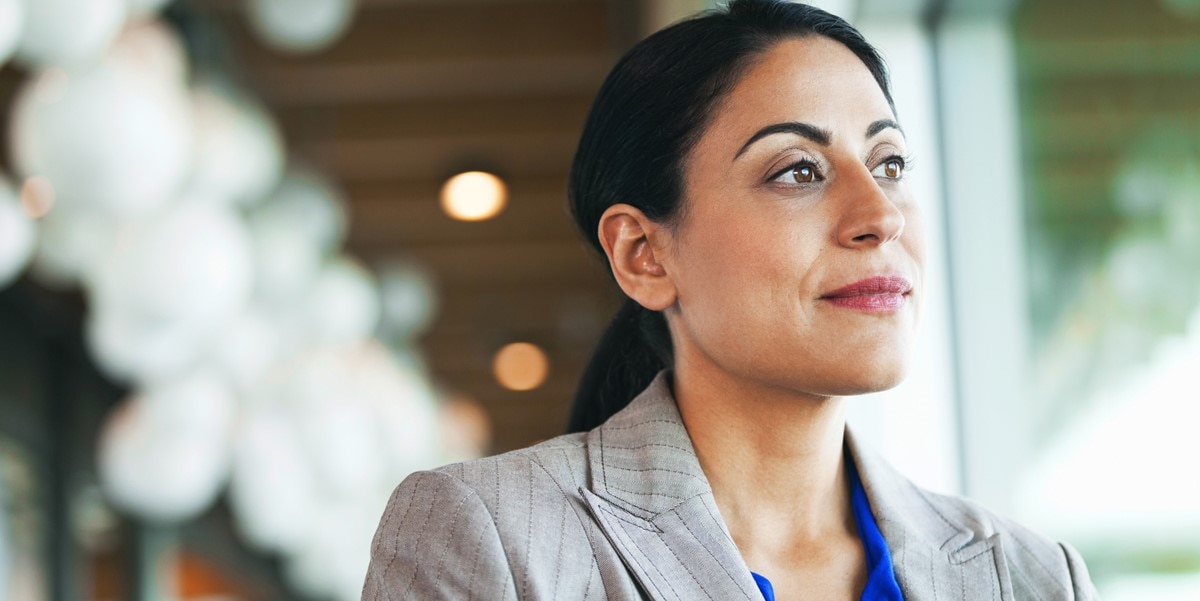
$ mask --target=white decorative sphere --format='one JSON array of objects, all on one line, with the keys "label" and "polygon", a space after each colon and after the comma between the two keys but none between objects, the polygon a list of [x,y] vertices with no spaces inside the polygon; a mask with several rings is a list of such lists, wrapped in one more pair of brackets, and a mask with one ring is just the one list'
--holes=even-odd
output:
[{"label": "white decorative sphere", "polygon": [[178,193],[190,161],[191,119],[186,97],[151,77],[123,68],[119,60],[84,70],[67,71],[52,69],[35,74],[17,92],[10,120],[10,147],[16,164],[22,175],[45,177],[54,187],[59,208],[75,205],[97,206],[123,216],[144,214],[163,205]]},{"label": "white decorative sphere", "polygon": [[383,457],[388,469],[387,479],[392,482],[398,482],[415,471],[432,467],[437,464],[442,452],[440,421],[435,393],[427,377],[405,361],[398,361],[389,355],[387,349],[380,345],[372,347],[378,350],[368,358],[360,359],[364,366],[358,380],[366,398],[374,410],[384,447]]},{"label": "white decorative sphere", "polygon": [[235,213],[214,203],[185,197],[173,206],[146,218],[122,225],[116,242],[104,258],[90,287],[91,299],[102,312],[112,311],[148,323],[191,323],[203,327],[218,326],[241,311],[248,299],[252,283],[251,244],[243,223]]},{"label": "white decorative sphere", "polygon": [[0,65],[5,64],[15,51],[19,42],[24,24],[25,12],[24,4],[26,0],[0,0]]},{"label": "white decorative sphere", "polygon": [[341,345],[352,345],[364,342],[373,332],[378,324],[380,315],[380,302],[378,290],[372,275],[360,264],[346,256],[329,262],[321,269],[301,305],[303,309],[297,327],[306,327],[312,340],[318,344]]},{"label": "white decorative sphere", "polygon": [[225,374],[239,391],[246,393],[256,390],[264,379],[268,370],[283,352],[282,337],[276,324],[263,310],[252,307],[244,311],[225,326],[221,334],[216,337],[209,352],[209,357],[213,364]]},{"label": "white decorative sphere", "polygon": [[311,518],[314,530],[299,552],[292,555],[285,565],[284,573],[289,584],[314,596],[341,601],[359,601],[363,585],[370,559],[371,542],[386,504],[387,491],[380,495],[374,495],[368,498],[330,502],[322,505]]},{"label": "white decorative sphere", "polygon": [[132,16],[144,16],[159,12],[174,0],[128,0],[129,4],[129,9]]},{"label": "white decorative sphere", "polygon": [[228,475],[230,460],[228,436],[214,436],[208,432],[199,432],[186,426],[157,430],[147,410],[138,397],[124,402],[109,415],[101,431],[98,455],[100,481],[105,492],[115,505],[146,519],[158,522],[178,522],[193,518],[210,506],[219,493]]},{"label": "white decorative sphere", "polygon": [[116,219],[100,208],[75,206],[55,208],[39,220],[40,232],[31,270],[33,276],[41,283],[50,287],[62,289],[77,286],[94,272],[102,256],[112,244],[118,227]]},{"label": "white decorative sphere", "polygon": [[0,289],[4,288],[16,279],[29,263],[34,253],[37,239],[37,230],[33,221],[26,213],[21,204],[16,192],[8,180],[0,175]]},{"label": "white decorative sphere", "polygon": [[[321,480],[322,488],[339,497],[352,499],[378,487],[384,474],[375,414],[350,390],[345,390],[340,397],[328,397],[310,405],[306,410],[296,415],[307,453],[308,460]],[[353,382],[346,382],[346,386],[352,386]]]},{"label": "white decorative sphere", "polygon": [[214,197],[244,206],[262,201],[276,186],[282,177],[285,150],[281,134],[273,119],[263,106],[246,95],[232,89],[229,85],[210,82],[196,87],[191,93],[194,127],[195,159],[191,179],[191,188],[205,191]]},{"label": "white decorative sphere", "polygon": [[189,69],[188,59],[184,42],[176,30],[161,20],[144,18],[132,21],[126,26],[106,53],[103,60],[119,69],[138,74],[152,81],[171,88],[170,93],[184,94]]},{"label": "white decorative sphere", "polygon": [[391,342],[408,342],[428,329],[436,313],[437,295],[426,271],[414,263],[396,260],[385,264],[380,273],[380,283],[382,302],[382,330]]},{"label": "white decorative sphere", "polygon": [[248,0],[247,7],[250,25],[265,43],[278,50],[295,53],[310,53],[326,48],[338,39],[348,27],[353,17],[355,6],[354,0]]},{"label": "white decorative sphere", "polygon": [[81,66],[93,61],[103,53],[117,36],[127,16],[126,0],[33,0],[26,3],[24,26],[17,51],[18,58],[23,62],[34,67],[61,66]]},{"label": "white decorative sphere", "polygon": [[203,436],[230,438],[239,409],[239,402],[227,382],[215,370],[193,369],[180,376],[158,379],[150,382],[142,391],[140,399],[152,428],[162,432],[188,432]]},{"label": "white decorative sphere", "polygon": [[330,183],[314,173],[293,169],[287,174],[265,202],[250,214],[249,225],[254,243],[254,261],[259,297],[270,305],[281,306],[290,304],[310,286],[325,259],[341,244],[345,234],[346,222],[340,194]]},{"label": "white decorative sphere", "polygon": [[210,333],[194,324],[168,321],[157,321],[133,318],[117,311],[97,311],[94,307],[85,324],[86,341],[92,357],[101,371],[114,381],[130,383],[142,383],[170,377],[183,373],[198,363]]},{"label": "white decorative sphere", "polygon": [[229,498],[239,530],[250,543],[262,550],[295,553],[309,535],[318,501],[319,488],[298,435],[284,412],[266,408],[250,411],[245,415],[235,443],[235,458],[229,492]]}]

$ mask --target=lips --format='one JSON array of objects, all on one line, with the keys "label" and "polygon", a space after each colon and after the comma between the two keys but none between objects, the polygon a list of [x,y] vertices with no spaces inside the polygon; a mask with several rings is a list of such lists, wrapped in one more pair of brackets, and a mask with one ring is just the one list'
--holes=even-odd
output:
[{"label": "lips", "polygon": [[871,312],[890,312],[898,310],[906,304],[907,294],[912,290],[912,284],[906,278],[899,276],[879,276],[869,278],[847,285],[825,294],[819,298],[840,307]]}]

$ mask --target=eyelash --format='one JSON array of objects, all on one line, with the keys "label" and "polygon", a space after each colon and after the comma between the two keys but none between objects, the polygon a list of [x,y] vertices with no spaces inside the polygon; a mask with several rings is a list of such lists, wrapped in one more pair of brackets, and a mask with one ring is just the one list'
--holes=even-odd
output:
[{"label": "eyelash", "polygon": [[[774,182],[784,175],[804,167],[807,167],[814,170],[814,182],[823,181],[825,178],[822,172],[823,170],[817,162],[809,158],[805,158],[791,164],[784,168],[776,172],[768,178],[768,182]],[[899,162],[901,175],[892,181],[902,181],[910,170],[911,171],[913,164],[913,159],[911,155],[902,156],[897,154],[893,154],[886,157],[875,166],[875,169],[890,162]],[[799,184],[814,183],[812,182],[800,182]],[[874,168],[870,171],[874,172]]]}]

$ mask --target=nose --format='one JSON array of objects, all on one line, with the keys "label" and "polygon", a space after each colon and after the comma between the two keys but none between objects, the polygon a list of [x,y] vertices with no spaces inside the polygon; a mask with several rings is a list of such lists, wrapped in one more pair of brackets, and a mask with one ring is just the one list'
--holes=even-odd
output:
[{"label": "nose", "polygon": [[836,204],[840,211],[836,234],[838,243],[844,247],[857,249],[877,247],[899,238],[905,226],[905,215],[864,166],[841,182],[843,188]]}]

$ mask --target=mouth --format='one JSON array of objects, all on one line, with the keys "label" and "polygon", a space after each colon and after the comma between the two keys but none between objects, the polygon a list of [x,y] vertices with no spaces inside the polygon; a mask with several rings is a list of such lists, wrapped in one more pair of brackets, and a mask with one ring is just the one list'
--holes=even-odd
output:
[{"label": "mouth", "polygon": [[901,276],[875,276],[847,285],[822,295],[819,299],[838,307],[876,313],[889,313],[897,311],[905,306],[912,289],[911,281]]}]

